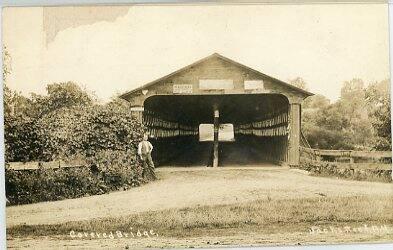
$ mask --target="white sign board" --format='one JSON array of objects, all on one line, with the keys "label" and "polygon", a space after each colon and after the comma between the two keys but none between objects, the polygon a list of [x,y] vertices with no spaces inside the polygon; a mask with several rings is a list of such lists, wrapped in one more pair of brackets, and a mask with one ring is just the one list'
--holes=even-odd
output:
[{"label": "white sign board", "polygon": [[131,111],[144,111],[144,107],[140,107],[136,106],[135,107],[131,107]]},{"label": "white sign board", "polygon": [[193,93],[193,85],[189,84],[174,84],[173,87],[173,93],[176,94],[181,94],[186,93],[188,94]]},{"label": "white sign board", "polygon": [[199,82],[199,88],[203,90],[221,90],[232,89],[234,88],[234,84],[232,79],[200,79]]},{"label": "white sign board", "polygon": [[264,89],[264,84],[263,80],[245,80],[244,83],[244,89],[249,90],[256,90],[256,89],[260,90]]}]

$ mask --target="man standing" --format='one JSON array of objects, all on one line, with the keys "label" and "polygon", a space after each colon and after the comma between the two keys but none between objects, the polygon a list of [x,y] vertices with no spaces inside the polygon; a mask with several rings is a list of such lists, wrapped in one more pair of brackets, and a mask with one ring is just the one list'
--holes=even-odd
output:
[{"label": "man standing", "polygon": [[143,165],[143,175],[144,179],[146,177],[145,173],[150,173],[154,178],[155,179],[156,177],[154,171],[154,164],[151,155],[153,148],[152,144],[148,141],[148,135],[144,133],[143,140],[139,143],[138,148],[138,154],[140,157],[142,161]]}]

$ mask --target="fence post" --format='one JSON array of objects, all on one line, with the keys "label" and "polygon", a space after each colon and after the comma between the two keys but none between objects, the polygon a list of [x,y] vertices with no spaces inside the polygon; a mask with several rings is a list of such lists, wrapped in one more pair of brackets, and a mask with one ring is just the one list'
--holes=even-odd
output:
[{"label": "fence post", "polygon": [[350,163],[353,164],[354,163],[354,159],[352,155],[352,151],[349,151],[349,153]]}]

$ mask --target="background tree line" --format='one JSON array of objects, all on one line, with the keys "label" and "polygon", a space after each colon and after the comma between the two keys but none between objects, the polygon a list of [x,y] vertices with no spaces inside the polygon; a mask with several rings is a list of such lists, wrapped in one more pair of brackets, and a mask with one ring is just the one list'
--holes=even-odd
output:
[{"label": "background tree line", "polygon": [[[353,79],[343,83],[341,90],[341,94],[338,100],[332,103],[325,97],[319,94],[307,98],[304,102],[302,108],[302,131],[309,142],[312,148],[329,149],[379,150],[385,151],[391,151],[391,117],[390,94],[390,80],[388,79],[378,82],[370,83],[367,87],[361,79]],[[301,77],[290,81],[293,85],[307,90],[307,84]]]}]

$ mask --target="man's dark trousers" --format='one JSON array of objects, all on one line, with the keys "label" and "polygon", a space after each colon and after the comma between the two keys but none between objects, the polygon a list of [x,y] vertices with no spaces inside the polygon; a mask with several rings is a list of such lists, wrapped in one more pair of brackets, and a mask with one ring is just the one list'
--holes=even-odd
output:
[{"label": "man's dark trousers", "polygon": [[151,153],[146,153],[148,154],[142,154],[143,169],[143,177],[145,178],[147,173],[151,174],[154,178],[156,177],[154,171],[154,164],[151,155]]}]

